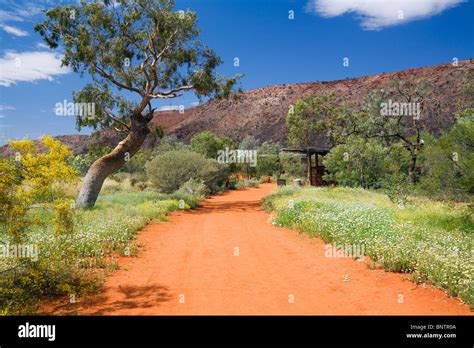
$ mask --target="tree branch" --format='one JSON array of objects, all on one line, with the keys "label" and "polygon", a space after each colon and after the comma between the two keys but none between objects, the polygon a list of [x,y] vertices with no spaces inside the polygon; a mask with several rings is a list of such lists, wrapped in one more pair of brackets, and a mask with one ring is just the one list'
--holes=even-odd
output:
[{"label": "tree branch", "polygon": [[157,99],[162,98],[174,98],[178,96],[177,92],[181,91],[190,90],[194,88],[194,86],[192,85],[187,85],[179,87],[178,87],[168,91],[161,92],[154,94],[149,94],[147,95],[151,98]]},{"label": "tree branch", "polygon": [[124,89],[135,92],[141,95],[142,95],[142,93],[139,89],[132,86],[127,86],[122,83],[118,81],[110,74],[109,74],[102,69],[98,67],[95,63],[92,63],[91,65],[93,69],[103,77],[107,79],[117,86]]}]

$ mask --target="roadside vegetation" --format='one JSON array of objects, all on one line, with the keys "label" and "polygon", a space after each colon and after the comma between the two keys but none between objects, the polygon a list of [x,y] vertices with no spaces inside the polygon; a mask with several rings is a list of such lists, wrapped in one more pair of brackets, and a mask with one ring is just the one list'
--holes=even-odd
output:
[{"label": "roadside vegetation", "polygon": [[[0,159],[1,222],[0,239],[3,254],[0,260],[0,314],[34,313],[43,299],[62,297],[68,300],[97,290],[107,272],[117,268],[117,255],[134,256],[140,251],[135,239],[135,233],[152,220],[162,221],[171,211],[193,208],[210,195],[233,189],[256,187],[261,183],[285,179],[288,185],[296,178],[306,181],[307,169],[304,156],[283,152],[281,144],[248,136],[239,141],[205,131],[193,136],[187,145],[174,136],[159,136],[153,147],[141,149],[105,180],[96,204],[90,208],[76,207],[76,198],[89,167],[111,149],[91,147],[87,153],[74,156],[70,149],[51,137],[42,137],[44,152],[38,152],[32,141],[10,142],[15,155]],[[329,243],[363,245],[365,254],[380,266],[392,271],[410,273],[416,282],[428,282],[469,303],[473,304],[473,217],[472,212],[473,174],[473,109],[471,104],[460,104],[455,124],[438,137],[420,126],[414,130],[414,135],[404,134],[404,141],[372,136],[371,129],[377,124],[377,116],[368,109],[356,112],[337,102],[333,95],[298,101],[293,112],[288,115],[289,143],[296,147],[309,145],[314,132],[328,132],[335,144],[322,160],[326,168],[324,178],[330,187],[314,189],[281,188],[265,200],[265,206],[274,212],[274,223],[321,237]],[[26,246],[27,255],[6,251],[11,247]],[[331,119],[320,117],[319,112],[325,113],[331,109]],[[410,145],[417,148],[415,162]],[[242,160],[236,153],[247,155]]]},{"label": "roadside vegetation", "polygon": [[[138,256],[140,246],[136,242],[136,232],[152,221],[163,221],[170,212],[197,207],[200,201],[212,194],[218,194],[229,189],[241,189],[258,186],[261,181],[258,176],[249,174],[245,163],[218,163],[215,157],[216,143],[222,139],[209,132],[196,134],[189,146],[173,136],[164,136],[153,149],[141,150],[118,171],[105,181],[97,202],[93,207],[87,209],[76,207],[75,199],[83,178],[91,164],[110,149],[93,147],[86,153],[74,156],[71,150],[54,138],[46,136],[41,139],[45,150],[39,153],[33,141],[14,141],[10,143],[15,156],[0,159],[0,189],[1,205],[0,243],[1,248],[0,267],[0,314],[5,315],[35,313],[42,300],[60,298],[67,302],[83,295],[98,291],[107,272],[117,269],[117,256]],[[223,138],[232,148],[239,148],[239,144]]]},{"label": "roadside vegetation", "polygon": [[[472,74],[465,77],[453,126],[439,134],[429,133],[429,116],[438,111],[436,101],[425,98],[428,87],[421,81],[393,81],[383,89],[371,91],[359,109],[348,107],[333,94],[311,97],[297,101],[294,108],[288,113],[287,122],[289,133],[288,140],[291,145],[305,148],[317,142],[317,134],[326,133],[332,146],[328,154],[322,159],[326,172],[323,177],[329,185],[323,188],[280,188],[264,200],[265,207],[273,213],[273,224],[289,227],[319,237],[341,250],[346,244],[363,251],[377,265],[391,271],[409,273],[416,282],[428,282],[454,296],[458,296],[470,305],[474,305],[474,217],[472,207],[474,188],[474,82]],[[407,100],[413,101],[419,110],[412,114],[384,114],[381,106]]]},{"label": "roadside vegetation", "polygon": [[273,221],[275,225],[293,228],[310,235],[319,237],[335,246],[352,245],[360,250],[380,267],[396,272],[411,273],[414,281],[421,283],[427,282],[447,291],[448,295],[461,297],[468,304],[474,304],[474,268],[473,264],[474,232],[474,223],[471,209],[468,204],[435,201],[421,197],[412,198],[407,206],[401,207],[393,202],[382,193],[360,188],[319,188],[303,189],[285,186],[264,199],[264,206],[273,213]]}]

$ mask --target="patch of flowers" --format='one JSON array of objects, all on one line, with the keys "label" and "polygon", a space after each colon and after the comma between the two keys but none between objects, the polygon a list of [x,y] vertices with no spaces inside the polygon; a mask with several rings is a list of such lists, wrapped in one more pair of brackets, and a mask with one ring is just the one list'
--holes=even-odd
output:
[{"label": "patch of flowers", "polygon": [[[436,210],[430,209],[430,203],[418,204],[414,210],[403,211],[395,205],[389,203],[384,195],[375,192],[358,189],[337,188],[298,189],[281,189],[264,199],[264,206],[274,211],[272,224],[290,227],[314,236],[318,236],[327,242],[340,245],[364,245],[365,254],[387,270],[396,272],[411,273],[414,280],[420,282],[427,282],[447,291],[450,295],[459,297],[469,304],[474,303],[474,239],[470,224],[466,224],[461,208],[447,204],[440,210],[438,202]],[[461,212],[452,210],[460,208]]]}]

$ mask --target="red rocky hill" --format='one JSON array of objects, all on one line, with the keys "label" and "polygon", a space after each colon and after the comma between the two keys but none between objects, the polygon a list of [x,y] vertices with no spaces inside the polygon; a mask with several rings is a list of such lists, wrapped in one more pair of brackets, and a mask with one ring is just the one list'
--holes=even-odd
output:
[{"label": "red rocky hill", "polygon": [[[275,85],[242,92],[237,97],[226,100],[213,100],[201,105],[187,109],[182,114],[178,111],[161,111],[156,113],[152,122],[154,126],[161,125],[167,134],[175,134],[184,141],[188,141],[193,135],[204,130],[209,130],[219,135],[226,135],[238,141],[249,134],[263,140],[273,140],[285,143],[287,137],[286,116],[290,106],[298,99],[309,96],[314,96],[333,91],[338,99],[356,107],[361,103],[369,90],[381,88],[395,78],[424,80],[431,88],[428,97],[439,102],[442,107],[438,107],[426,115],[427,127],[434,133],[439,133],[451,125],[454,121],[457,99],[467,72],[474,73],[474,59],[460,62],[455,66],[448,64],[412,69],[357,78],[333,81]],[[123,136],[109,129],[98,135],[93,136],[81,135],[65,135],[56,137],[74,149],[76,154],[85,152],[90,144],[116,145]],[[155,140],[150,136],[144,146],[151,146]],[[0,151],[0,155],[9,153],[8,147],[4,146]]]}]

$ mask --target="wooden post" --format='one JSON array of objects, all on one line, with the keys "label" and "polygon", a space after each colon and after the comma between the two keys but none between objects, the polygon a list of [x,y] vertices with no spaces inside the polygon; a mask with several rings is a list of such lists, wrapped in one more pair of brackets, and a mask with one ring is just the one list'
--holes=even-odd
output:
[{"label": "wooden post", "polygon": [[309,150],[309,148],[307,148],[307,178],[311,187],[311,156]]}]

